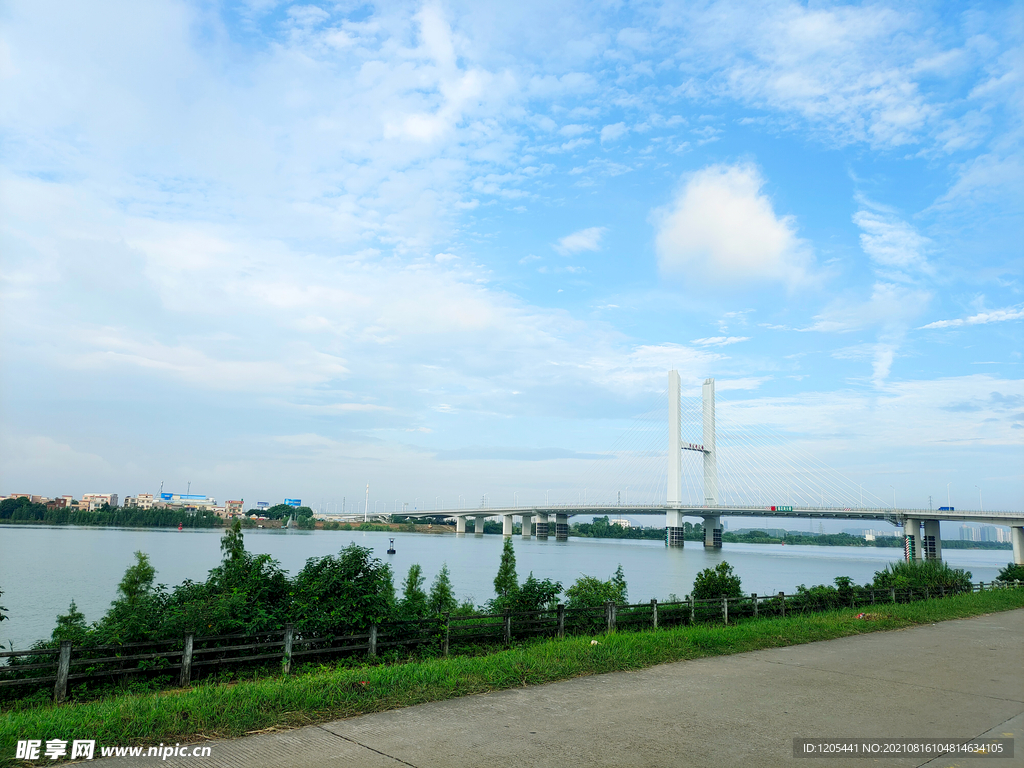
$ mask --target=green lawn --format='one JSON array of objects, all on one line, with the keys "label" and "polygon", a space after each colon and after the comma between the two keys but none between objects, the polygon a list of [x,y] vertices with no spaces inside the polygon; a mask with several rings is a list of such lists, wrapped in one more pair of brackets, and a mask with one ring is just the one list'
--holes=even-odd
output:
[{"label": "green lawn", "polygon": [[856,619],[861,609],[753,620],[729,626],[704,625],[597,636],[598,646],[588,637],[533,641],[491,654],[388,664],[339,667],[325,666],[288,677],[272,677],[229,684],[202,684],[188,689],[142,694],[124,694],[97,701],[60,705],[14,706],[0,716],[0,766],[13,765],[17,739],[96,739],[98,746],[168,743],[237,736],[274,727],[286,728],[472,694],[608,672],[639,669],[662,663],[833,639],[868,632],[888,630],[1024,607],[1024,589],[1008,589],[905,604],[871,606],[872,620]]}]

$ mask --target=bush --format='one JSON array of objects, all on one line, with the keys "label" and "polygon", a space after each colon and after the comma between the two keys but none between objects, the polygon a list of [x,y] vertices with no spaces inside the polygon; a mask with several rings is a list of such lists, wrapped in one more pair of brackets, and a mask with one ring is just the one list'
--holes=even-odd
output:
[{"label": "bush", "polygon": [[998,579],[1001,581],[1020,581],[1024,582],[1024,565],[1021,565],[1013,563],[1008,563],[1006,567],[1001,570],[998,575]]},{"label": "bush", "polygon": [[391,617],[395,607],[393,580],[390,566],[373,557],[371,549],[352,544],[342,549],[338,555],[310,558],[294,579],[292,613],[297,629],[305,633],[321,635],[353,630],[364,630]]},{"label": "bush", "polygon": [[916,561],[898,561],[890,564],[883,570],[875,573],[873,582],[867,586],[871,588],[922,589],[926,588],[933,589],[945,588],[954,591],[969,591],[971,587],[972,572],[950,567],[946,562],[939,560]]},{"label": "bush", "polygon": [[713,599],[725,597],[730,598],[737,598],[742,596],[741,578],[735,574],[731,565],[724,561],[713,568],[705,569],[698,574],[694,582],[692,595],[695,600]]},{"label": "bush", "polygon": [[566,590],[567,608],[588,608],[599,607],[610,601],[623,606],[627,603],[628,591],[621,564],[618,569],[611,579],[604,581],[591,576],[584,575],[577,579],[573,585]]}]

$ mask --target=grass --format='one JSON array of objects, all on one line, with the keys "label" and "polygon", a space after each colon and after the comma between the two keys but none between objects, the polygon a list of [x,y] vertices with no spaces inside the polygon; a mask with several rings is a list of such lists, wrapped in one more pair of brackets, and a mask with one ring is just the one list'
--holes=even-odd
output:
[{"label": "grass", "polygon": [[872,620],[857,619],[858,609],[744,621],[730,626],[701,625],[598,636],[599,645],[591,645],[591,636],[534,641],[483,656],[454,657],[394,664],[314,668],[290,677],[275,677],[229,684],[209,684],[158,693],[116,695],[101,701],[9,709],[0,720],[0,766],[17,765],[13,759],[17,739],[95,739],[98,746],[185,742],[217,737],[233,737],[270,729],[294,727],[422,703],[609,672],[640,669],[662,663],[801,644],[876,631],[891,630],[1024,607],[1024,589],[1007,589],[904,604],[872,606]]}]

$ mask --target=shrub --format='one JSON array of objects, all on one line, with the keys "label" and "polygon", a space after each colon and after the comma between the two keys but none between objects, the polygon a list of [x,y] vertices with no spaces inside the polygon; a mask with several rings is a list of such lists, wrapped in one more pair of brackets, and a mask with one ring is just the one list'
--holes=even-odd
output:
[{"label": "shrub", "polygon": [[699,600],[720,598],[724,597],[735,598],[742,596],[741,578],[735,574],[731,565],[724,561],[713,568],[705,569],[698,574],[693,585],[693,598]]},{"label": "shrub", "polygon": [[1024,565],[1012,563],[1008,563],[1006,567],[1000,570],[997,578],[1001,581],[1020,581],[1024,582]]},{"label": "shrub", "polygon": [[946,562],[938,560],[915,561],[899,561],[889,564],[882,571],[876,572],[872,583],[866,586],[874,588],[919,589],[936,589],[943,588],[955,591],[971,590],[972,572],[950,567]]},{"label": "shrub", "polygon": [[599,607],[610,601],[623,606],[627,603],[628,591],[621,564],[618,569],[611,579],[603,581],[595,577],[584,575],[577,579],[575,583],[566,590],[567,608],[586,608]]}]

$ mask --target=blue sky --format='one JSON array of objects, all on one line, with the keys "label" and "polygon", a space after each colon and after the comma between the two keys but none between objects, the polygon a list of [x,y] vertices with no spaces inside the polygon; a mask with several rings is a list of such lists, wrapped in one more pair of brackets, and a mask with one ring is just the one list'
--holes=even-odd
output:
[{"label": "blue sky", "polygon": [[955,505],[1020,509],[1024,490],[1022,339],[1024,12],[1019,4],[569,3],[53,3],[6,2],[0,32],[0,249],[0,492],[74,493],[197,489],[217,497],[335,503],[353,497],[426,503],[541,501],[546,492],[572,495],[598,461],[609,493],[620,483],[617,460],[601,459],[638,412],[660,405],[668,368],[678,368],[688,397],[708,375],[717,379],[720,405],[781,433],[885,500],[896,490],[900,506],[944,503],[948,484]]}]

